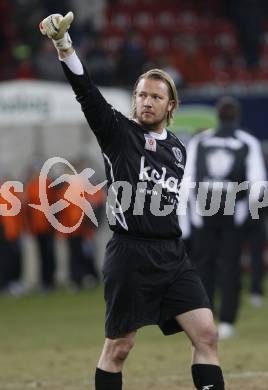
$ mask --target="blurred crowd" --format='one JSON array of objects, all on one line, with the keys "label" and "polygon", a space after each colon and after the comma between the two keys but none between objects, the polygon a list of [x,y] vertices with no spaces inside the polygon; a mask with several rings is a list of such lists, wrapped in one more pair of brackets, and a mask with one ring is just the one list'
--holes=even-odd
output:
[{"label": "blurred crowd", "polygon": [[[87,187],[81,176],[73,176],[76,180],[53,183],[53,178],[45,178],[48,205],[42,203],[40,199],[39,177],[41,164],[34,164],[28,172],[24,185],[24,193],[18,193],[12,190],[10,191],[21,201],[21,210],[16,216],[5,216],[1,212],[0,223],[0,293],[18,296],[26,293],[24,269],[26,252],[24,247],[26,235],[32,238],[37,249],[37,255],[35,259],[39,271],[38,280],[39,288],[42,293],[48,293],[54,290],[57,286],[56,274],[58,261],[57,262],[56,240],[65,239],[68,251],[67,266],[68,270],[67,281],[70,288],[74,291],[82,289],[95,287],[99,281],[99,274],[96,259],[96,250],[94,238],[96,227],[86,214],[82,215],[82,210],[78,204],[85,199],[89,202],[100,227],[104,214],[105,192],[101,189],[93,193],[81,191]],[[51,205],[65,199],[66,191],[68,191],[68,199],[74,199],[74,203],[67,201],[68,206],[64,208],[60,207],[60,211],[55,214],[57,224],[53,226],[48,220],[45,214],[49,211]],[[1,196],[0,202],[2,208],[6,207],[8,211],[12,206],[7,196]],[[34,208],[29,205],[42,205],[43,209]],[[67,233],[67,229],[71,229],[77,224],[76,230]],[[75,165],[78,170],[82,167],[78,161]],[[7,180],[2,179],[2,183]],[[52,182],[53,187],[49,187]]]},{"label": "blurred crowd", "polygon": [[52,43],[41,36],[38,30],[39,22],[50,13],[63,13],[73,9],[75,16],[75,22],[71,28],[71,35],[78,52],[87,64],[93,79],[99,85],[131,86],[140,73],[153,66],[161,67],[170,72],[179,88],[211,82],[216,83],[226,83],[236,81],[249,82],[259,80],[268,80],[268,46],[267,13],[268,5],[265,0],[222,0],[217,2],[210,0],[168,0],[163,3],[150,0],[61,0],[56,3],[51,0],[0,0],[0,47],[1,51],[0,80],[19,79],[36,79],[64,81],[64,76],[58,63]]}]

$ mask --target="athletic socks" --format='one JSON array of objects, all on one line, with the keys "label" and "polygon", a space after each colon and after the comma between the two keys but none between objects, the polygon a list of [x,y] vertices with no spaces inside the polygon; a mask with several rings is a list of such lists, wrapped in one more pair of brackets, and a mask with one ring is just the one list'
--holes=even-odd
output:
[{"label": "athletic socks", "polygon": [[[192,375],[195,386],[198,390],[224,390],[224,382],[222,372],[220,367],[215,365],[203,364],[194,364],[192,367]],[[122,390],[122,373],[113,373],[107,372],[97,368],[95,376],[95,390]]]},{"label": "athletic socks", "polygon": [[207,364],[196,364],[192,365],[192,375],[195,386],[198,390],[224,390],[224,381],[221,368],[219,366]]},{"label": "athletic socks", "polygon": [[95,390],[122,390],[122,374],[121,372],[117,373],[112,373],[104,371],[98,368],[96,368],[95,379]]}]

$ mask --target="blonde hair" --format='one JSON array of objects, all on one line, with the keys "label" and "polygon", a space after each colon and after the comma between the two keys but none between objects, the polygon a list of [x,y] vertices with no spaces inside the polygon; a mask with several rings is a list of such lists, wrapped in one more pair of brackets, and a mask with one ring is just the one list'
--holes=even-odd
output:
[{"label": "blonde hair", "polygon": [[174,106],[171,110],[167,112],[166,121],[167,126],[169,126],[172,121],[173,117],[174,110],[179,107],[179,101],[176,87],[174,82],[170,75],[166,72],[160,69],[155,68],[148,71],[139,76],[134,86],[132,97],[132,101],[130,117],[135,120],[137,114],[136,109],[136,95],[137,87],[139,83],[142,79],[154,79],[163,81],[168,87],[169,95],[169,99],[175,101],[175,105]]}]

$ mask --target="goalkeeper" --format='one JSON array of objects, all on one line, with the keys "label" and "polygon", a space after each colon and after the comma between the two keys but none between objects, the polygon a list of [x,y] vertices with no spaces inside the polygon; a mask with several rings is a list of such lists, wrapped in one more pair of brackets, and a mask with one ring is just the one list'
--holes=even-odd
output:
[{"label": "goalkeeper", "polygon": [[73,20],[73,15],[70,11],[65,17],[57,14],[48,17],[39,24],[41,32],[53,40],[66,75],[75,93],[87,120],[97,139],[103,154],[108,184],[112,194],[116,194],[115,182],[126,183],[139,198],[137,202],[131,196],[129,207],[125,207],[121,196],[121,205],[116,197],[115,203],[108,196],[107,211],[110,227],[113,231],[113,237],[107,244],[103,271],[106,307],[105,333],[106,337],[102,353],[96,370],[95,381],[96,390],[122,390],[122,367],[133,345],[137,330],[146,325],[158,325],[165,336],[184,330],[193,345],[192,375],[195,386],[198,390],[224,390],[224,382],[217,355],[217,333],[208,299],[197,272],[185,252],[176,211],[178,200],[178,191],[183,175],[186,159],[186,149],[176,136],[166,129],[169,124],[178,105],[178,98],[176,88],[172,79],[167,73],[159,69],[153,69],[141,75],[134,86],[132,112],[132,119],[127,118],[109,105],[91,81],[85,69],[74,51],[70,37],[67,31]]}]

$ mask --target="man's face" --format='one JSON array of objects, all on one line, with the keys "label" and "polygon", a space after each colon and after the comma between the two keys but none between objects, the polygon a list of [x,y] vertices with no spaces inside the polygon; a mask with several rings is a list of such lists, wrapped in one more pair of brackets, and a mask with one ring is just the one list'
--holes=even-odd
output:
[{"label": "man's face", "polygon": [[136,91],[136,118],[139,124],[145,128],[149,130],[157,132],[161,132],[165,125],[166,116],[168,111],[172,110],[174,106],[175,102],[174,101],[170,101],[168,87],[164,81],[156,79],[150,78],[148,79],[142,79],[138,84]]}]

